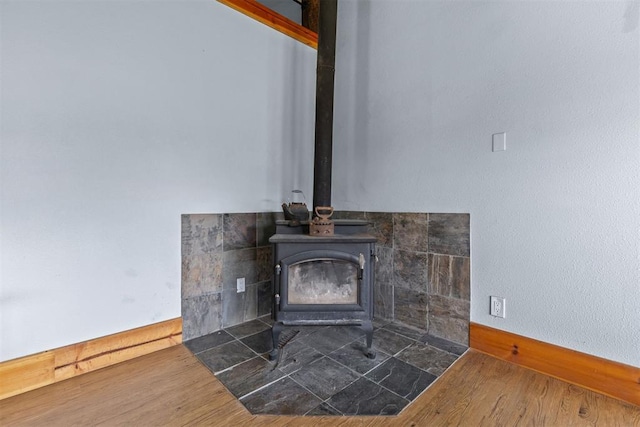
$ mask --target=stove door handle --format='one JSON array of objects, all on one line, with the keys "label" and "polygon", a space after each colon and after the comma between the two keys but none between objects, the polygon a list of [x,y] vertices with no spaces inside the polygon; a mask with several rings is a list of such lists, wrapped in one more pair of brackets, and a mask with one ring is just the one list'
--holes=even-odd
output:
[{"label": "stove door handle", "polygon": [[358,272],[358,280],[362,280],[363,278],[364,269],[365,265],[365,259],[363,254],[361,252],[359,255],[359,263],[360,269]]}]

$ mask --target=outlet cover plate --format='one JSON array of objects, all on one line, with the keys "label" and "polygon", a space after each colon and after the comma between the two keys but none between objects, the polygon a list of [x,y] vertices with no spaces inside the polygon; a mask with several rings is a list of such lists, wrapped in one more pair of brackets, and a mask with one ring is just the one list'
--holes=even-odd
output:
[{"label": "outlet cover plate", "polygon": [[245,278],[243,277],[241,278],[237,278],[237,293],[245,292]]},{"label": "outlet cover plate", "polygon": [[506,299],[502,297],[494,296],[490,296],[490,314],[495,317],[506,318]]}]

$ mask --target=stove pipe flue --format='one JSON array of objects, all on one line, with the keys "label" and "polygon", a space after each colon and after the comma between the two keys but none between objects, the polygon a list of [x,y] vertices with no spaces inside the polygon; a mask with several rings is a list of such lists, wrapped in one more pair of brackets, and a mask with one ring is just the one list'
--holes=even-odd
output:
[{"label": "stove pipe flue", "polygon": [[316,108],[315,137],[313,205],[314,209],[319,206],[324,207],[331,207],[332,161],[333,106],[334,100],[334,85],[335,63],[337,8],[337,0],[321,0],[319,7],[319,19],[317,59]]}]

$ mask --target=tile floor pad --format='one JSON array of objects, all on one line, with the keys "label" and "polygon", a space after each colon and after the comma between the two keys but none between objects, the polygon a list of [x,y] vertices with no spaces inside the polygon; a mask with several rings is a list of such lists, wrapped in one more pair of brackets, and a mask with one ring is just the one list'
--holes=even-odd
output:
[{"label": "tile floor pad", "polygon": [[188,341],[184,343],[240,401],[252,414],[296,415],[396,415],[431,384],[465,351],[467,347],[436,337],[426,335],[398,324],[376,322],[373,345],[377,355],[375,359],[369,359],[364,356],[365,342],[364,332],[358,326],[287,326],[284,330],[298,330],[298,335],[284,347],[279,364],[268,360],[268,353],[272,348],[269,318],[261,318]]}]

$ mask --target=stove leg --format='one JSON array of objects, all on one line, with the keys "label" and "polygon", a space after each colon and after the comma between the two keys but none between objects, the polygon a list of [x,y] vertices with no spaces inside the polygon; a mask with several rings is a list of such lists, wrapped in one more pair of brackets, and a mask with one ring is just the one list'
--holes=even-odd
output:
[{"label": "stove leg", "polygon": [[361,328],[365,331],[366,337],[366,350],[365,354],[367,358],[371,359],[375,359],[376,355],[375,351],[372,348],[373,330],[373,326],[372,321],[364,321]]},{"label": "stove leg", "polygon": [[278,349],[280,333],[282,332],[284,325],[282,322],[276,322],[272,327],[272,349],[269,355],[269,360],[273,361],[277,359],[278,355]]}]

